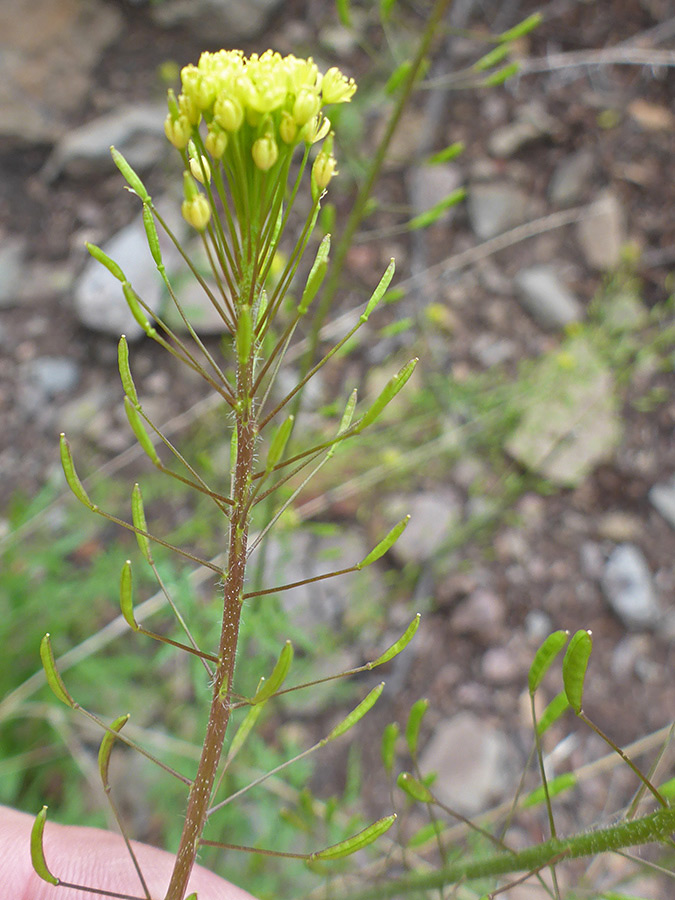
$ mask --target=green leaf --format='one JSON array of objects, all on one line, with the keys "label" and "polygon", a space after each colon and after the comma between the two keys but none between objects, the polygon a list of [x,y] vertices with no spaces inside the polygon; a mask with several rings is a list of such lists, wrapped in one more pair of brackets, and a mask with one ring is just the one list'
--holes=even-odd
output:
[{"label": "green leaf", "polygon": [[520,64],[517,62],[513,62],[503,67],[481,81],[480,85],[483,87],[489,87],[502,85],[504,83],[510,78],[517,74],[520,69]]},{"label": "green leaf", "polygon": [[294,416],[290,415],[277,429],[270,443],[266,464],[266,471],[270,472],[279,461],[281,460],[292,431],[294,423]]},{"label": "green leaf", "polygon": [[130,369],[128,344],[125,335],[122,335],[118,343],[118,367],[124,391],[127,396],[134,406],[139,407],[139,402],[135,386]]},{"label": "green leaf", "polygon": [[562,670],[564,690],[570,705],[577,714],[581,713],[584,686],[586,671],[592,647],[591,633],[586,630],[578,630],[571,639],[563,661]]},{"label": "green leaf", "polygon": [[43,806],[36,818],[31,830],[30,849],[32,865],[35,872],[41,879],[53,885],[59,885],[59,879],[50,872],[45,859],[43,845],[43,836],[46,820],[47,806]]},{"label": "green leaf", "polygon": [[395,759],[395,745],[400,732],[399,726],[395,721],[385,726],[382,737],[381,748],[381,755],[384,768],[387,775],[391,775]]},{"label": "green leaf", "polygon": [[106,731],[103,737],[99,748],[98,759],[98,763],[99,771],[104,789],[108,790],[109,784],[109,780],[108,776],[110,757],[116,738],[114,732],[119,732],[130,718],[130,714],[125,714],[116,718],[110,725],[110,731]]},{"label": "green leaf", "polygon": [[529,16],[521,22],[512,28],[504,32],[497,36],[498,42],[507,42],[515,40],[529,33],[541,24],[543,17],[541,13],[537,12]]},{"label": "green leaf", "polygon": [[427,163],[429,165],[435,165],[453,160],[461,154],[465,149],[465,144],[460,141],[452,143],[442,150],[428,158]]},{"label": "green leaf", "polygon": [[287,675],[293,660],[293,647],[291,641],[287,640],[282,649],[276,664],[269,678],[260,686],[251,702],[254,705],[265,702],[281,687]]},{"label": "green leaf", "polygon": [[98,508],[89,498],[75,470],[70,446],[65,436],[62,432],[60,438],[60,454],[62,466],[67,483],[74,495],[86,506],[92,511],[96,511]]},{"label": "green leaf", "polygon": [[92,243],[86,242],[86,247],[91,256],[103,265],[116,279],[122,283],[126,282],[126,278],[120,266],[113,260],[100,248]]},{"label": "green leaf", "polygon": [[393,278],[395,271],[395,260],[392,258],[385,272],[370,298],[364,312],[359,319],[361,323],[367,322],[369,317],[384,296]]},{"label": "green leaf", "polygon": [[146,202],[143,206],[143,220],[149,248],[154,261],[159,269],[163,269],[163,263],[157,230],[151,208]]},{"label": "green leaf", "polygon": [[111,146],[110,150],[113,160],[130,187],[137,194],[144,204],[150,202],[151,198],[142,181],[120,152]]},{"label": "green leaf", "polygon": [[71,708],[76,708],[76,703],[68,692],[64,683],[57,669],[50,640],[50,634],[46,633],[42,639],[40,645],[40,656],[48,685],[58,699]]},{"label": "green leaf", "polygon": [[456,205],[465,199],[467,192],[465,188],[458,188],[436,204],[430,209],[412,218],[407,224],[408,230],[417,230],[430,225],[441,217],[446,210]]},{"label": "green leaf", "polygon": [[543,678],[550,667],[554,659],[566,644],[569,636],[569,632],[565,630],[558,630],[548,636],[535,655],[529,671],[528,684],[530,693],[534,694],[540,685]]},{"label": "green leaf", "polygon": [[161,462],[155,448],[136,407],[128,395],[125,395],[124,402],[125,411],[130,425],[139,443],[144,451],[156,467],[161,467]]},{"label": "green leaf", "polygon": [[229,764],[235,757],[244,744],[256,724],[258,719],[265,705],[263,701],[249,708],[233,737],[227,754],[226,763]]},{"label": "green leaf", "polygon": [[400,638],[375,660],[367,665],[369,669],[382,665],[389,661],[400,653],[410,642],[414,636],[420,624],[421,615],[418,613],[407,628]]},{"label": "green leaf", "polygon": [[384,687],[384,682],[382,682],[371,690],[365,698],[336,726],[332,730],[327,737],[320,742],[322,746],[339,737],[351,729],[373,706],[381,694]]},{"label": "green leaf", "polygon": [[379,542],[376,546],[362,561],[357,564],[356,568],[360,570],[370,565],[382,557],[393,545],[398,539],[407,526],[411,515],[407,515],[396,524],[390,531],[383,540]]},{"label": "green leaf", "polygon": [[392,814],[378,820],[357,834],[325,849],[311,854],[309,859],[330,860],[340,859],[349,856],[371,844],[391,827],[396,819],[396,815]]},{"label": "green leaf", "polygon": [[419,735],[422,720],[429,706],[429,701],[425,698],[421,698],[414,703],[411,708],[406,726],[405,735],[409,751],[413,759],[416,758],[418,745]]},{"label": "green leaf", "polygon": [[537,724],[537,734],[541,736],[563,715],[570,705],[564,690],[558,694],[545,708]]},{"label": "green leaf", "polygon": [[473,64],[472,68],[477,71],[484,71],[503,61],[503,60],[510,52],[512,47],[507,43],[502,43],[483,56]]},{"label": "green leaf", "polygon": [[[575,774],[571,773],[564,773],[547,782],[548,796],[551,798],[577,785],[578,780]],[[546,790],[542,784],[523,798],[522,805],[525,808],[536,806],[546,800]]]},{"label": "green leaf", "polygon": [[409,772],[401,772],[397,779],[397,785],[410,797],[418,802],[427,803],[434,803],[435,799],[427,787]]},{"label": "green leaf", "polygon": [[328,257],[330,249],[331,238],[330,234],[326,234],[321,241],[313,264],[307,279],[300,303],[297,309],[299,315],[304,315],[318,292],[322,284],[326,274],[328,263]]},{"label": "green leaf", "polygon": [[137,483],[133,486],[131,502],[132,514],[132,521],[136,531],[136,536],[139,548],[146,561],[152,566],[153,560],[148,537],[138,532],[148,532],[141,491],[139,484]]},{"label": "green leaf", "polygon": [[336,7],[339,19],[342,25],[348,28],[351,27],[351,12],[350,7],[351,5],[350,0],[336,0]]},{"label": "green leaf", "polygon": [[385,387],[362,418],[357,424],[355,433],[359,433],[373,423],[386,407],[402,389],[412,375],[419,359],[416,358],[411,360],[395,375],[391,378]]},{"label": "green leaf", "polygon": [[136,621],[134,616],[133,605],[132,578],[132,570],[130,560],[126,560],[121,570],[120,583],[120,603],[121,611],[125,620],[134,631],[138,631],[140,627]]}]

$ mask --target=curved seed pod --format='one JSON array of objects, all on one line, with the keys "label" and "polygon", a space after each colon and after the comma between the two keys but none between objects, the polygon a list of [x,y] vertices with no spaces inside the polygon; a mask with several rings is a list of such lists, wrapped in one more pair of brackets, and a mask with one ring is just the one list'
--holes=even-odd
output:
[{"label": "curved seed pod", "polygon": [[421,723],[429,705],[429,701],[425,698],[421,698],[414,703],[411,708],[406,726],[405,734],[409,752],[414,759],[417,754],[417,748]]},{"label": "curved seed pod", "polygon": [[98,759],[98,763],[99,771],[104,789],[108,790],[109,784],[109,780],[108,776],[110,757],[116,738],[113,732],[119,732],[130,718],[130,714],[127,713],[118,717],[111,723],[110,727],[111,731],[106,731],[103,737],[99,748]]},{"label": "curved seed pod", "polygon": [[148,563],[152,566],[153,562],[149,540],[145,535],[138,532],[148,532],[140,485],[137,483],[133,486],[131,503],[132,509],[132,521],[135,528],[137,529],[136,534],[137,541],[142,554]]},{"label": "curved seed pod", "polygon": [[287,640],[282,649],[276,664],[269,678],[260,687],[250,702],[255,705],[261,703],[269,699],[282,685],[287,675],[293,660],[293,647],[291,641]]},{"label": "curved seed pod", "polygon": [[128,395],[125,395],[124,401],[125,411],[130,425],[139,443],[146,454],[156,467],[161,467],[161,462],[155,448],[136,407]]},{"label": "curved seed pod", "polygon": [[527,34],[540,25],[543,19],[542,14],[538,12],[529,16],[521,22],[512,28],[504,32],[497,36],[498,42],[507,42],[515,40]]},{"label": "curved seed pod", "polygon": [[364,312],[360,318],[360,322],[365,323],[376,307],[382,299],[393,278],[395,270],[395,260],[392,258],[385,272],[370,298]]},{"label": "curved seed pod", "polygon": [[130,369],[128,344],[125,335],[121,335],[118,345],[118,367],[123,388],[126,395],[135,407],[139,407],[139,402],[134,381]]},{"label": "curved seed pod", "polygon": [[61,433],[60,438],[60,455],[62,466],[67,483],[74,495],[86,506],[92,511],[97,511],[98,507],[90,500],[76,472],[69,443],[66,438],[65,434]]},{"label": "curved seed pod", "polygon": [[449,145],[442,150],[428,158],[427,163],[429,165],[435,165],[453,160],[464,152],[465,148],[465,143],[458,141]]},{"label": "curved seed pod", "polygon": [[253,327],[250,306],[244,305],[240,307],[237,326],[236,343],[239,362],[241,367],[245,367],[250,358],[253,341]]},{"label": "curved seed pod", "polygon": [[113,260],[98,246],[87,241],[85,245],[91,256],[99,262],[119,281],[123,283],[127,280],[120,266]]},{"label": "curved seed pod", "polygon": [[154,261],[159,270],[164,268],[158,234],[151,208],[148,203],[144,203],[143,208],[143,220],[149,248]]},{"label": "curved seed pod", "polygon": [[291,434],[294,423],[294,416],[290,415],[277,429],[270,443],[268,455],[266,463],[266,471],[270,472],[282,457]]},{"label": "curved seed pod", "polygon": [[505,41],[494,48],[474,63],[472,67],[474,71],[485,71],[500,63],[508,56],[512,49],[508,42]]},{"label": "curved seed pod", "polygon": [[435,799],[427,787],[418,779],[408,772],[401,772],[397,779],[397,786],[409,796],[416,801],[426,803],[434,803]]},{"label": "curved seed pod", "polygon": [[142,181],[120,152],[111,146],[110,151],[115,164],[127,182],[130,188],[137,194],[144,204],[150,202],[151,198]]},{"label": "curved seed pod", "polygon": [[132,582],[132,574],[131,561],[127,559],[122,568],[120,580],[120,603],[121,611],[125,620],[134,631],[138,631],[140,627],[136,621],[134,616],[133,605]]},{"label": "curved seed pod", "polygon": [[422,615],[418,613],[400,638],[375,660],[367,665],[368,670],[377,666],[382,665],[398,655],[410,642],[418,629]]},{"label": "curved seed pod", "polygon": [[546,790],[543,784],[525,796],[522,801],[522,806],[525,808],[533,807],[545,801],[548,793],[548,798],[552,798],[571,788],[575,787],[578,782],[577,776],[571,772],[562,774],[547,782]]},{"label": "curved seed pod", "polygon": [[330,234],[326,234],[320,244],[305,286],[300,303],[297,308],[298,315],[304,315],[318,292],[324,280],[327,269],[331,238]]},{"label": "curved seed pod", "polygon": [[379,542],[373,550],[360,562],[355,567],[360,570],[370,565],[382,557],[393,545],[398,539],[405,529],[410,519],[410,515],[406,515],[397,525],[393,527],[383,540]]},{"label": "curved seed pod", "polygon": [[371,690],[367,696],[329,733],[329,735],[320,742],[322,746],[331,741],[339,737],[350,729],[372,708],[381,694],[384,687],[384,682],[382,682]]},{"label": "curved seed pod", "polygon": [[150,323],[145,313],[140,305],[136,294],[131,285],[128,281],[124,281],[122,286],[125,299],[134,318],[148,337],[155,337],[156,333],[155,329]]},{"label": "curved seed pod", "polygon": [[50,640],[50,634],[46,633],[42,639],[40,645],[40,655],[47,682],[52,691],[58,699],[71,708],[76,708],[76,704],[67,689],[57,669]]},{"label": "curved seed pod", "polygon": [[43,880],[53,885],[59,885],[59,879],[50,872],[45,859],[43,845],[43,836],[46,820],[47,806],[43,806],[41,810],[37,815],[31,831],[30,846],[31,860],[35,873]]},{"label": "curved seed pod", "polygon": [[520,71],[520,62],[513,62],[503,67],[484,79],[480,83],[480,87],[488,87],[501,85]]},{"label": "curved seed pod", "polygon": [[565,645],[569,636],[569,632],[565,630],[558,630],[547,637],[536,653],[529,671],[528,684],[530,693],[534,694],[538,688],[544,676],[555,658]]},{"label": "curved seed pod", "polygon": [[344,858],[358,851],[371,844],[391,827],[396,819],[397,815],[393,814],[378,820],[357,834],[323,850],[310,854],[310,859],[331,860]]},{"label": "curved seed pod", "polygon": [[[348,429],[351,423],[357,399],[357,389],[354,389],[350,395],[348,400],[337,432],[338,436]],[[327,454],[328,458],[332,458],[340,443],[337,442],[331,446]]]},{"label": "curved seed pod", "polygon": [[566,695],[563,690],[546,706],[537,724],[536,729],[539,736],[543,735],[547,729],[559,719],[563,715],[570,705]]},{"label": "curved seed pod", "polygon": [[579,629],[571,639],[563,661],[562,670],[564,690],[570,705],[578,715],[581,711],[586,670],[592,647],[591,632]]},{"label": "curved seed pod", "polygon": [[456,205],[465,199],[467,193],[466,189],[462,187],[453,191],[444,198],[429,209],[409,220],[406,227],[410,230],[417,230],[427,227],[432,224],[440,218],[446,210]]},{"label": "curved seed pod", "polygon": [[388,724],[383,731],[381,746],[381,753],[383,765],[386,773],[391,776],[395,758],[395,745],[400,732],[400,729],[397,723],[393,722]]},{"label": "curved seed pod", "polygon": [[400,63],[390,76],[387,81],[384,88],[386,94],[390,96],[394,94],[408,76],[412,68],[412,62],[409,60],[405,60],[401,63]]},{"label": "curved seed pod", "polygon": [[355,429],[357,433],[362,431],[375,421],[375,420],[400,391],[412,375],[418,361],[417,358],[411,360],[395,375],[390,380],[360,421]]},{"label": "curved seed pod", "polygon": [[265,705],[265,702],[259,702],[254,706],[250,707],[239,726],[233,737],[227,754],[226,763],[229,764],[234,758],[244,744],[255,725]]}]

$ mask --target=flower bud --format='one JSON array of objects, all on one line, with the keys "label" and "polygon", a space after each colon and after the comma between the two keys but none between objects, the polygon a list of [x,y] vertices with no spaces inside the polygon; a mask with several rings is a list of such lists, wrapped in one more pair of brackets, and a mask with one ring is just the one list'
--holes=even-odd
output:
[{"label": "flower bud", "polygon": [[306,144],[313,144],[323,139],[329,132],[331,125],[330,120],[324,117],[319,114],[308,121],[302,129],[300,133],[300,137]]},{"label": "flower bud", "polygon": [[333,154],[323,151],[316,157],[312,169],[312,178],[318,188],[322,190],[326,188],[333,177],[337,172],[336,166],[337,162]]},{"label": "flower bud", "polygon": [[320,98],[316,92],[308,89],[301,89],[298,93],[293,106],[293,118],[298,126],[303,126],[314,116],[318,113],[320,106]]},{"label": "flower bud", "polygon": [[211,172],[209,162],[205,156],[199,156],[193,145],[189,147],[190,156],[189,163],[190,171],[194,178],[202,184],[210,182],[211,178]]},{"label": "flower bud", "polygon": [[279,131],[281,139],[288,145],[295,143],[298,132],[298,128],[292,115],[286,111],[282,111]]},{"label": "flower bud", "polygon": [[193,227],[200,232],[205,230],[210,220],[211,214],[211,209],[207,198],[202,194],[197,194],[194,198],[184,200],[181,208],[182,214],[186,221]]},{"label": "flower bud", "polygon": [[194,100],[191,96],[181,94],[178,98],[178,104],[181,115],[185,117],[191,125],[198,125],[201,119],[201,113]]},{"label": "flower bud", "polygon": [[211,123],[205,141],[205,147],[214,159],[221,159],[227,146],[228,138],[227,133],[215,123]]},{"label": "flower bud", "polygon": [[236,99],[226,95],[222,95],[215,101],[214,112],[214,117],[217,123],[227,131],[232,132],[238,131],[243,122],[244,115],[242,107]]},{"label": "flower bud", "polygon": [[175,119],[169,112],[164,123],[164,128],[166,136],[172,145],[178,149],[184,149],[187,145],[191,135],[191,127],[189,122],[184,116],[180,115]]},{"label": "flower bud", "polygon": [[255,141],[252,147],[252,156],[256,166],[263,171],[267,171],[276,163],[278,156],[278,148],[274,139],[271,135],[267,134]]}]

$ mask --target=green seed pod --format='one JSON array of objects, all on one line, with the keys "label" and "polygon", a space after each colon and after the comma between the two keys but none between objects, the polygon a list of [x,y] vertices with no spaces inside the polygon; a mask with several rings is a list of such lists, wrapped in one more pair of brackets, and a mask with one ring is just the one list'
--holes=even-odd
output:
[{"label": "green seed pod", "polygon": [[135,386],[129,364],[129,353],[127,340],[125,335],[122,335],[118,343],[118,367],[124,391],[126,395],[134,406],[138,408],[139,402]]},{"label": "green seed pod", "polygon": [[440,151],[428,158],[427,163],[429,165],[435,165],[453,160],[461,154],[465,149],[465,143],[458,141],[449,145]]},{"label": "green seed pod", "polygon": [[265,705],[265,702],[260,702],[250,708],[243,719],[233,737],[227,755],[226,761],[228,765],[235,757],[244,744],[255,725]]},{"label": "green seed pod", "polygon": [[513,41],[529,33],[541,24],[543,20],[542,14],[538,12],[531,15],[512,28],[500,34],[497,39],[501,42],[506,42]]},{"label": "green seed pod", "polygon": [[[357,399],[357,391],[355,388],[350,395],[341,419],[337,434],[340,435],[350,427]],[[331,446],[327,454],[330,459],[333,455],[340,444],[337,442]]]},{"label": "green seed pod", "polygon": [[149,248],[154,261],[158,268],[163,269],[163,263],[158,235],[151,207],[147,204],[143,204],[143,220]]},{"label": "green seed pod", "polygon": [[318,292],[324,279],[327,269],[331,238],[330,234],[326,234],[320,244],[313,264],[309,274],[305,288],[302,295],[301,301],[297,309],[299,315],[304,315]]},{"label": "green seed pod", "polygon": [[266,465],[266,471],[270,472],[281,459],[284,452],[292,431],[294,423],[294,416],[290,415],[276,430],[270,444]]},{"label": "green seed pod", "polygon": [[530,667],[528,679],[529,693],[534,694],[538,688],[542,680],[555,658],[565,645],[569,636],[569,632],[564,630],[559,630],[549,635],[538,650]]},{"label": "green seed pod", "polygon": [[537,734],[540,736],[562,716],[570,706],[568,699],[564,691],[558,694],[545,708],[537,724]]},{"label": "green seed pod", "polygon": [[429,706],[429,701],[425,698],[421,698],[412,705],[408,718],[405,732],[406,740],[410,754],[414,758],[416,758],[418,746],[419,734],[422,720]]},{"label": "green seed pod", "polygon": [[118,280],[122,283],[126,282],[126,278],[120,266],[113,260],[99,247],[91,243],[87,242],[86,247],[91,256],[107,268],[110,273]]},{"label": "green seed pod", "polygon": [[439,219],[445,212],[448,209],[456,205],[465,199],[467,193],[466,189],[462,187],[455,190],[448,195],[428,210],[414,217],[408,222],[407,226],[409,230],[418,230],[429,226]]},{"label": "green seed pod", "polygon": [[545,802],[547,797],[552,798],[576,786],[578,779],[574,773],[568,771],[547,782],[546,790],[543,784],[525,796],[522,801],[523,808],[529,808]]},{"label": "green seed pod", "polygon": [[144,534],[138,532],[148,532],[141,491],[137,482],[133,487],[131,504],[132,508],[132,521],[135,528],[137,541],[142,554],[148,563],[152,565],[153,563],[149,540]]},{"label": "green seed pod", "polygon": [[585,678],[588,661],[592,650],[592,643],[591,632],[579,629],[571,639],[563,661],[562,669],[564,690],[570,705],[577,715],[581,712]]},{"label": "green seed pod", "polygon": [[254,705],[262,703],[269,699],[282,685],[290,669],[293,658],[293,647],[291,641],[287,640],[282,649],[276,664],[268,680],[264,681],[257,691],[251,702]]},{"label": "green seed pod", "polygon": [[397,815],[393,814],[378,820],[357,834],[325,849],[311,854],[309,859],[330,860],[341,859],[347,857],[371,844],[391,827],[396,819]]},{"label": "green seed pod", "polygon": [[123,292],[128,306],[134,318],[148,337],[154,337],[156,334],[155,328],[151,325],[139,303],[138,298],[130,283],[126,280],[123,284]]},{"label": "green seed pod", "polygon": [[111,146],[110,150],[113,160],[130,187],[139,197],[145,203],[149,203],[152,199],[140,178],[128,163],[120,152]]},{"label": "green seed pod", "polygon": [[382,557],[393,545],[398,539],[405,529],[410,519],[410,515],[406,515],[386,536],[383,540],[379,542],[376,546],[361,562],[357,564],[356,568],[360,570],[370,565]]},{"label": "green seed pod", "polygon": [[126,714],[120,716],[113,721],[110,726],[111,731],[106,731],[103,737],[99,748],[98,759],[98,763],[99,771],[104,789],[108,790],[109,784],[109,777],[108,779],[110,757],[116,738],[113,732],[119,732],[130,718],[130,714]]},{"label": "green seed pod", "polygon": [[128,395],[125,395],[124,402],[125,410],[130,425],[139,443],[154,465],[161,468],[161,461],[140,416],[136,407]]},{"label": "green seed pod", "polygon": [[45,859],[43,845],[43,836],[46,820],[47,806],[43,806],[36,818],[31,830],[30,849],[32,865],[35,872],[41,879],[53,885],[59,885],[59,879],[50,872]]},{"label": "green seed pod", "polygon": [[363,314],[361,315],[360,320],[363,323],[367,322],[370,315],[382,299],[388,288],[393,278],[395,271],[395,260],[392,258],[388,267],[370,298]]},{"label": "green seed pod", "polygon": [[424,803],[433,803],[435,799],[432,794],[426,786],[409,772],[401,772],[397,779],[397,785],[410,797],[414,800]]},{"label": "green seed pod", "polygon": [[387,775],[391,776],[393,769],[395,758],[395,745],[400,732],[400,729],[397,723],[393,722],[388,724],[383,731],[381,746],[381,755],[384,768]]},{"label": "green seed pod", "polygon": [[416,632],[419,626],[421,617],[419,612],[407,628],[401,637],[374,661],[368,665],[369,669],[382,665],[389,661],[400,653],[409,644]]},{"label": "green seed pod", "polygon": [[135,619],[133,608],[132,576],[131,561],[127,559],[122,568],[120,580],[120,607],[125,620],[134,631],[138,631],[140,627]]},{"label": "green seed pod", "polygon": [[474,63],[472,67],[475,71],[485,71],[502,62],[506,56],[510,53],[511,48],[508,42],[504,42],[494,48]]},{"label": "green seed pod", "polygon": [[70,446],[63,432],[60,436],[60,455],[63,469],[67,484],[75,496],[86,506],[92,511],[96,511],[98,508],[89,498],[75,470]]},{"label": "green seed pod", "polygon": [[381,694],[384,687],[384,682],[382,682],[371,690],[367,696],[329,733],[329,735],[320,742],[323,745],[339,737],[351,729],[374,705]]},{"label": "green seed pod", "polygon": [[40,645],[40,655],[47,682],[52,691],[58,699],[71,708],[75,708],[77,705],[67,690],[65,685],[60,675],[57,670],[50,639],[50,634],[46,633],[42,639]]},{"label": "green seed pod", "polygon": [[520,69],[520,64],[517,62],[513,62],[503,67],[484,79],[480,83],[480,87],[487,87],[498,86],[504,83],[510,78],[517,74]]},{"label": "green seed pod", "polygon": [[411,836],[406,845],[410,849],[415,849],[422,846],[442,834],[445,828],[444,824],[438,820],[430,822],[423,826]]},{"label": "green seed pod", "polygon": [[376,419],[400,391],[412,375],[418,361],[417,358],[411,360],[395,375],[390,380],[358,424],[356,431],[359,433],[375,421]]}]

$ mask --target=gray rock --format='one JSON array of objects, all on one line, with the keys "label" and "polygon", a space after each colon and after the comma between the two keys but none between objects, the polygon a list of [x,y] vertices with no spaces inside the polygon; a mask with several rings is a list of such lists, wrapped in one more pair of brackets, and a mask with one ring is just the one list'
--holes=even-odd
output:
[{"label": "gray rock", "polygon": [[635,545],[626,543],[617,545],[606,564],[601,583],[604,594],[613,610],[627,627],[641,628],[654,626],[660,619],[661,611],[654,588],[650,571],[646,560],[641,550]]},{"label": "gray rock", "polygon": [[67,357],[46,356],[34,359],[25,364],[25,375],[40,391],[47,398],[51,398],[60,393],[70,391],[77,385],[80,375],[80,367],[75,361]]},{"label": "gray rock", "polygon": [[579,321],[583,316],[581,304],[561,282],[553,269],[549,266],[541,265],[522,270],[516,275],[515,282],[521,303],[543,329],[554,330],[562,328],[572,322]]},{"label": "gray rock", "polygon": [[[184,313],[197,333],[202,336],[229,333],[228,329],[219,313],[200,284],[191,276],[180,284],[174,285],[174,290]],[[178,334],[187,332],[184,322],[172,300],[168,300],[163,318],[167,325]],[[218,300],[219,298],[217,285],[207,279],[207,284]]]},{"label": "gray rock", "polygon": [[91,71],[99,61],[104,48],[119,35],[123,25],[122,13],[115,5],[99,0],[13,0],[0,6],[0,135],[27,141],[51,142],[64,133],[69,123],[79,110],[91,87]]},{"label": "gray rock", "polygon": [[99,173],[112,172],[116,169],[110,153],[111,145],[120,151],[135,170],[142,172],[154,165],[162,156],[168,146],[164,135],[163,124],[166,114],[166,105],[154,105],[127,106],[95,119],[76,129],[68,132],[60,139],[40,174],[49,183],[63,173],[78,177],[86,177]]},{"label": "gray rock", "polygon": [[593,173],[595,164],[593,153],[589,150],[584,149],[564,158],[558,165],[554,171],[548,187],[548,195],[551,202],[558,206],[563,207],[569,206],[581,200]]},{"label": "gray rock", "polygon": [[151,15],[156,23],[164,27],[185,27],[196,37],[209,43],[232,47],[239,41],[259,35],[275,12],[282,4],[283,0],[165,0],[151,6]]},{"label": "gray rock", "polygon": [[471,353],[480,364],[486,368],[497,366],[517,356],[518,348],[514,341],[507,338],[499,338],[487,331],[478,335],[471,345]]},{"label": "gray rock", "polygon": [[589,215],[577,223],[577,240],[587,264],[594,269],[604,271],[617,267],[621,259],[621,251],[626,239],[624,213],[618,197],[609,189],[600,193],[592,204]]},{"label": "gray rock", "polygon": [[488,151],[497,158],[509,158],[524,146],[543,137],[551,136],[558,128],[558,124],[546,111],[540,103],[534,101],[518,108],[515,121],[492,131],[488,141]]},{"label": "gray rock", "polygon": [[505,735],[474,714],[463,712],[439,724],[420,757],[420,768],[424,774],[434,772],[438,774],[432,790],[444,803],[461,813],[470,816],[485,810],[491,801],[501,797],[512,782],[515,773],[514,754]]},{"label": "gray rock", "polygon": [[[408,189],[413,215],[418,215],[432,208],[450,194],[461,186],[463,179],[461,169],[457,166],[449,163],[430,166],[415,166],[410,171],[408,181]],[[442,222],[448,222],[456,211],[456,207],[451,207],[444,211],[437,221]]]},{"label": "gray rock", "polygon": [[652,505],[674,529],[675,527],[675,475],[668,481],[653,485],[649,492],[648,496]]},{"label": "gray rock", "polygon": [[430,559],[448,537],[454,527],[462,520],[462,507],[460,498],[454,491],[441,489],[437,491],[397,497],[387,504],[387,513],[394,519],[399,519],[409,513],[411,518],[405,530],[394,545],[391,552],[400,563],[420,563]]},{"label": "gray rock", "polygon": [[0,309],[13,307],[19,302],[23,286],[23,274],[25,270],[25,241],[21,238],[9,238],[0,247]]},{"label": "gray rock", "polygon": [[473,231],[479,239],[484,240],[494,237],[504,231],[525,221],[527,212],[527,197],[521,189],[506,182],[479,183],[471,186],[468,196],[468,213]]},{"label": "gray rock", "polygon": [[493,591],[482,589],[477,589],[467,599],[461,602],[453,612],[450,621],[453,631],[458,634],[469,634],[477,636],[487,642],[494,639],[498,636],[505,621],[506,610],[503,599]]}]

